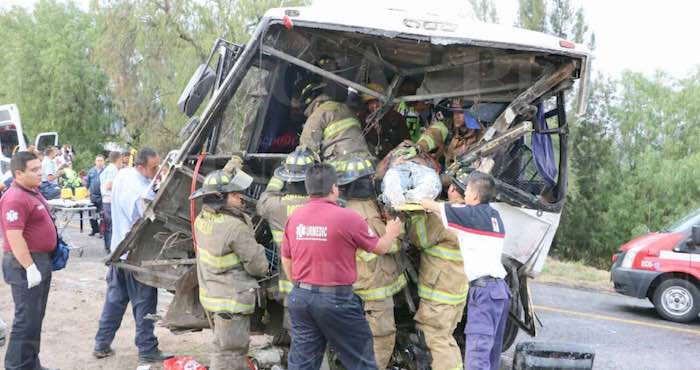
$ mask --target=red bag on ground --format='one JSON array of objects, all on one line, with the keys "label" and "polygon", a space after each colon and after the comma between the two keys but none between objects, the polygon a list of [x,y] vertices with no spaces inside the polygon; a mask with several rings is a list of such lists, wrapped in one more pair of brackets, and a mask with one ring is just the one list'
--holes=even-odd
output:
[{"label": "red bag on ground", "polygon": [[164,370],[206,370],[205,366],[202,365],[196,361],[193,357],[189,356],[178,356],[168,359],[163,362]]}]

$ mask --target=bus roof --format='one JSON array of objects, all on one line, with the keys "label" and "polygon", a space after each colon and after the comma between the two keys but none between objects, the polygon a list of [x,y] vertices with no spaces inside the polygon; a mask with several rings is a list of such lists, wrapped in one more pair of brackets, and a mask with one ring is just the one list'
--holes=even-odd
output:
[{"label": "bus roof", "polygon": [[426,38],[432,43],[438,45],[465,44],[522,50],[537,50],[585,59],[590,56],[589,50],[583,45],[542,33],[503,25],[486,23],[470,19],[460,19],[449,13],[441,14],[411,10],[357,7],[344,7],[334,3],[334,7],[320,6],[273,8],[264,13],[267,18],[283,20],[286,15],[292,22],[309,23],[341,26],[355,29],[356,32],[381,35],[389,37],[410,36]]}]

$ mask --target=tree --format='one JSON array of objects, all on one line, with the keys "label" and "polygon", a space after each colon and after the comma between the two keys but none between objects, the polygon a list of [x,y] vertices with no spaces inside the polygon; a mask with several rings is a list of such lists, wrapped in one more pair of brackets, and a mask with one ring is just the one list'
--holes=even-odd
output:
[{"label": "tree", "polygon": [[92,61],[96,34],[95,20],[89,15],[83,12],[72,2],[60,3],[54,0],[40,0],[35,6],[32,13],[18,7],[0,13],[0,37],[3,41],[3,62],[0,66],[0,80],[3,101],[18,103],[25,133],[32,137],[42,131],[57,131],[62,141],[73,145],[78,155],[77,168],[88,165],[90,156],[101,149],[99,144],[110,140],[109,128],[114,119],[107,77]]},{"label": "tree", "polygon": [[545,0],[519,0],[518,16],[516,25],[522,28],[542,32],[546,32],[546,5]]},{"label": "tree", "polygon": [[[246,42],[250,35],[251,28],[263,14],[265,10],[280,5],[279,1],[225,0],[192,1],[186,0],[113,0],[106,2],[93,4],[92,10],[102,27],[97,45],[98,63],[110,77],[115,104],[119,108],[129,144],[133,146],[149,145],[162,150],[169,150],[179,145],[179,131],[186,118],[175,109],[179,95],[197,66],[205,62],[212,44],[218,36],[238,44]],[[304,1],[287,1],[286,6],[304,3]]]},{"label": "tree", "polygon": [[493,0],[469,0],[475,15],[478,20],[483,22],[490,23],[499,23],[499,19],[497,14],[497,10],[495,4]]},{"label": "tree", "polygon": [[568,39],[570,35],[570,22],[574,16],[574,13],[571,6],[570,0],[551,0],[552,7],[548,15],[548,32],[561,38]]}]

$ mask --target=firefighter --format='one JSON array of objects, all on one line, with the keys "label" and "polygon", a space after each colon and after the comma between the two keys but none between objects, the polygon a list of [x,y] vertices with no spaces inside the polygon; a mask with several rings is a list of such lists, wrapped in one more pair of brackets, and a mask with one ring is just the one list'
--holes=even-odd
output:
[{"label": "firefighter", "polygon": [[[362,125],[348,106],[340,101],[339,92],[341,90],[338,84],[332,81],[312,82],[304,87],[300,95],[300,102],[304,108],[304,114],[308,117],[304,125],[300,138],[300,145],[304,146],[316,153],[318,153],[322,162],[328,162],[335,166],[354,156],[363,156],[371,159],[371,154],[362,132]],[[322,58],[318,63],[325,69],[334,69],[335,63]]]},{"label": "firefighter", "polygon": [[[303,147],[300,147],[288,155],[283,165],[276,169],[265,190],[261,195],[257,203],[257,213],[268,221],[277,253],[280,253],[283,230],[288,218],[295,210],[303,205],[308,199],[304,183],[306,170],[316,161],[311,152]],[[280,267],[278,281],[279,293],[285,307],[283,325],[285,329],[291,330],[288,314],[286,297],[292,288],[292,283],[285,274],[284,270]]]},{"label": "firefighter", "polygon": [[[468,282],[463,270],[463,259],[461,255],[457,236],[443,226],[439,214],[423,212],[416,212],[411,216],[408,234],[411,244],[420,249],[420,261],[418,291],[420,302],[419,308],[414,318],[417,329],[422,331],[431,354],[433,369],[462,369],[461,351],[453,335],[454,330],[462,318],[468,291]],[[452,203],[461,201],[461,195],[455,191],[448,191],[448,199]]]},{"label": "firefighter", "polygon": [[464,154],[480,140],[484,132],[483,126],[463,108],[463,99],[451,99],[449,102],[449,108],[440,110],[436,115],[436,120],[420,137],[417,142],[418,151],[429,153],[434,153],[435,158],[439,161],[444,155],[444,164],[447,169],[458,157]]},{"label": "firefighter", "polygon": [[[361,99],[366,105],[366,109],[358,115],[364,123],[363,130],[367,144],[374,155],[378,158],[383,158],[395,147],[405,140],[408,140],[410,135],[403,116],[395,110],[390,110],[377,122],[366,122],[367,117],[378,110],[381,106],[381,102],[373,96],[368,94],[362,94]],[[380,85],[376,83],[369,83],[367,87],[380,93],[384,93],[384,88]]]},{"label": "firefighter", "polygon": [[191,195],[190,199],[202,198],[203,206],[195,221],[195,236],[197,243],[197,267],[199,287],[199,297],[202,305],[212,319],[214,335],[214,350],[211,360],[211,369],[227,369],[238,370],[247,369],[246,359],[249,343],[250,317],[255,307],[255,290],[259,287],[255,277],[265,276],[268,270],[268,262],[263,247],[257,243],[250,218],[243,212],[244,205],[241,193],[251,185],[253,179],[238,167],[229,172],[221,170],[214,171],[206,176],[203,186]]},{"label": "firefighter", "polygon": [[[396,332],[393,295],[401,291],[407,284],[406,277],[400,269],[395,254],[400,249],[400,244],[397,239],[387,254],[379,255],[358,249],[356,253],[356,261],[358,277],[353,286],[354,292],[363,300],[363,308],[372,333],[375,358],[379,368],[384,370],[388,367],[394,348]],[[357,211],[378,236],[385,235],[385,224],[382,220],[372,177],[375,171],[371,161],[363,158],[356,158],[348,161],[340,173],[338,180],[342,196],[346,203],[346,208]]]}]

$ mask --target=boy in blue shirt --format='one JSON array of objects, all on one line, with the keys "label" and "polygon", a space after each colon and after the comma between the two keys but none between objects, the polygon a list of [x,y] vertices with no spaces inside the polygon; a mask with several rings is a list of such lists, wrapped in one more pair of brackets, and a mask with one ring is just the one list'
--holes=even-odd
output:
[{"label": "boy in blue shirt", "polygon": [[456,176],[447,193],[456,192],[464,198],[464,204],[439,203],[431,200],[421,201],[423,207],[440,215],[444,225],[457,234],[464,263],[464,271],[470,283],[468,299],[468,313],[465,331],[466,338],[465,355],[465,369],[500,369],[500,356],[510,304],[510,291],[504,279],[506,272],[501,262],[505,233],[503,223],[499,213],[489,205],[495,194],[495,182],[490,175],[479,172],[473,172],[468,175]]}]

